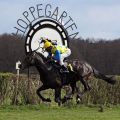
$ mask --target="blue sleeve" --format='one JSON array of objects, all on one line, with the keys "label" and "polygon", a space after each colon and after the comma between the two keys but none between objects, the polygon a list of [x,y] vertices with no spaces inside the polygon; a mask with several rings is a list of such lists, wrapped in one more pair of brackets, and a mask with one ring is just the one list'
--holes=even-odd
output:
[{"label": "blue sleeve", "polygon": [[59,50],[56,50],[55,54],[54,55],[54,59],[58,61],[60,61],[61,55]]},{"label": "blue sleeve", "polygon": [[53,53],[48,53],[48,57],[49,55],[51,58],[52,54]]}]

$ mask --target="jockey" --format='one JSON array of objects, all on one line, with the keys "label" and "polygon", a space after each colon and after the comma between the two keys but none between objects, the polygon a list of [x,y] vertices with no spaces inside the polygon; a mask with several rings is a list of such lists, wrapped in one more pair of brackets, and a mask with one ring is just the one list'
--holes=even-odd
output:
[{"label": "jockey", "polygon": [[45,50],[49,53],[48,57],[49,55],[51,57],[55,60],[62,66],[63,70],[67,70],[67,66],[65,66],[64,62],[63,62],[65,58],[71,55],[71,51],[68,47],[61,45],[63,46],[55,44],[51,41],[50,43],[50,41],[46,39],[45,41],[44,39],[44,46]]}]

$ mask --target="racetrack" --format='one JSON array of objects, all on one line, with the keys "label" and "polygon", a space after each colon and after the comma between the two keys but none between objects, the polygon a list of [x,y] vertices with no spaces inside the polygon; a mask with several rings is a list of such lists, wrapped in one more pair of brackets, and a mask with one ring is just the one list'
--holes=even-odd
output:
[{"label": "racetrack", "polygon": [[[120,92],[119,86],[120,84],[120,78],[118,75],[117,78],[118,80],[116,85],[114,86],[109,85],[103,81],[98,81],[100,80],[93,79],[92,90],[84,95],[83,98],[82,102],[80,105],[76,105],[75,99],[74,99],[70,101],[66,104],[60,107],[58,107],[56,103],[54,101],[54,94],[53,90],[49,90],[44,92],[44,93],[46,97],[50,97],[52,99],[52,103],[48,104],[42,103],[36,95],[35,91],[36,89],[35,85],[39,84],[35,81],[31,80],[30,95],[31,96],[28,96],[27,89],[27,81],[28,80],[23,77],[20,79],[19,84],[19,93],[18,100],[19,100],[17,105],[12,105],[12,100],[14,93],[14,86],[13,82],[14,75],[6,74],[1,75],[1,77],[0,81],[1,81],[0,87],[1,89],[0,93],[4,93],[5,94],[1,94],[0,109],[0,120],[120,120],[120,96],[119,98]],[[28,103],[24,101],[26,100],[26,96],[30,97],[30,105],[27,105]],[[104,109],[103,107],[103,112],[100,112],[100,107],[97,105],[105,105]],[[37,83],[38,84],[33,84],[33,83]],[[90,105],[89,106],[89,107],[86,106]],[[105,107],[108,106],[110,107]]]},{"label": "racetrack", "polygon": [[52,106],[46,105],[40,104],[42,105],[35,106],[29,105],[31,106],[1,106],[0,109],[0,120],[120,120],[120,106],[106,107],[104,108],[103,112],[99,112],[99,107],[87,107],[80,105],[79,106],[65,107]]}]

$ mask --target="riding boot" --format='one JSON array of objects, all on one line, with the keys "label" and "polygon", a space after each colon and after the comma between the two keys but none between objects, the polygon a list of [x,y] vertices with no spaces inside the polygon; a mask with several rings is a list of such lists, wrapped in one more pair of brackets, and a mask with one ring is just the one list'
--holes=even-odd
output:
[{"label": "riding boot", "polygon": [[67,67],[64,65],[62,65],[60,70],[61,74],[62,72],[67,73],[69,72]]}]

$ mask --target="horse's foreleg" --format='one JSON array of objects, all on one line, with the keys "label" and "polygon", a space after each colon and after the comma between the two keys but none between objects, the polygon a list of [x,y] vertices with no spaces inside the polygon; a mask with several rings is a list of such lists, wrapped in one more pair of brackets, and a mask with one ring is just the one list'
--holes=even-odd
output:
[{"label": "horse's foreleg", "polygon": [[61,88],[56,88],[55,91],[55,102],[57,102],[60,107],[61,103]]},{"label": "horse's foreleg", "polygon": [[88,77],[83,77],[85,78],[80,79],[80,81],[83,85],[84,87],[84,91],[83,89],[82,95],[88,91],[92,90],[91,89],[91,88],[87,81],[88,79]]},{"label": "horse's foreleg", "polygon": [[88,86],[86,80],[83,78],[81,78],[80,81],[83,85],[84,87],[84,91],[87,91],[88,90]]},{"label": "horse's foreleg", "polygon": [[48,97],[47,99],[42,96],[40,92],[49,88],[43,85],[39,88],[38,88],[36,92],[38,96],[43,100],[41,101],[51,102],[51,101]]},{"label": "horse's foreleg", "polygon": [[84,92],[83,90],[84,94],[86,91],[90,91],[91,87],[89,85],[87,81],[88,79],[88,77],[82,77],[84,78],[80,78],[80,82],[82,83],[84,87]]}]

